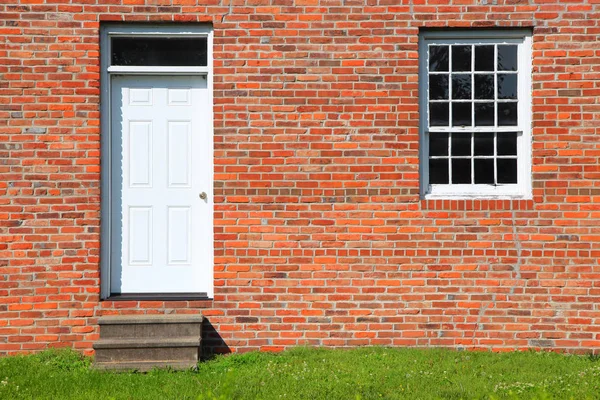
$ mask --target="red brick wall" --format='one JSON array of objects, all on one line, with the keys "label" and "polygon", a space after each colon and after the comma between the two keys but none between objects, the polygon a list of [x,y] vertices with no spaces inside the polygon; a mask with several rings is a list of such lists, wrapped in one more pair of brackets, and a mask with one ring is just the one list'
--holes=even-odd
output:
[{"label": "red brick wall", "polygon": [[[533,347],[589,351],[600,346],[600,82],[600,2],[596,0],[551,1],[487,0],[476,1],[238,0],[233,1],[175,0],[52,1],[17,0],[18,5],[0,4],[0,355],[68,345],[88,352],[98,336],[97,317],[110,313],[205,313],[215,351],[277,350],[296,345],[354,346],[359,345],[432,346],[505,349]],[[215,301],[187,302],[99,302],[100,123],[99,114],[99,26],[104,21],[212,22],[214,29],[215,205]],[[421,27],[533,27],[533,201],[420,201],[419,192],[418,32]]]}]

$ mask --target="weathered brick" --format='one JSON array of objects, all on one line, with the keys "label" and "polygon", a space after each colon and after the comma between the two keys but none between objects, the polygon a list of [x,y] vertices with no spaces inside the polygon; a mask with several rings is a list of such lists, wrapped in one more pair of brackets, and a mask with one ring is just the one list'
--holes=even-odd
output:
[{"label": "weathered brick", "polygon": [[[598,318],[600,238],[597,228],[600,211],[600,106],[597,1],[461,1],[460,6],[448,2],[374,7],[355,0],[340,4],[320,0],[303,0],[291,6],[252,1],[243,7],[185,1],[123,0],[110,6],[87,1],[37,3],[17,0],[6,7],[0,32],[7,45],[0,57],[0,263],[0,355],[66,345],[89,352],[98,335],[97,318],[104,314],[203,313],[208,317],[205,342],[211,352],[262,350],[275,352],[296,345],[352,346],[356,345],[441,346],[501,350],[531,347],[580,351],[600,346],[591,326]],[[190,301],[99,301],[100,153],[99,22],[211,22],[214,29],[215,299]],[[419,195],[418,33],[420,28],[533,28],[532,125],[533,200],[422,200]]]}]

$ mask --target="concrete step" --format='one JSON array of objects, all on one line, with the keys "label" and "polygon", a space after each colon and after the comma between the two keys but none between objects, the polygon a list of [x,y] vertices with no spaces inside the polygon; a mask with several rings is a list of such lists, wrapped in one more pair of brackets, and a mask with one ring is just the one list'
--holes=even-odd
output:
[{"label": "concrete step", "polygon": [[94,367],[101,369],[128,370],[144,370],[169,367],[180,369],[192,368],[196,366],[201,354],[201,332],[203,317],[198,315],[142,315],[140,316],[113,316],[99,318],[100,338],[93,346],[96,354],[94,363]]},{"label": "concrete step", "polygon": [[148,362],[188,362],[197,363],[199,358],[201,339],[197,337],[190,337],[186,338],[146,339],[101,339],[93,345],[96,352],[95,360],[100,363],[133,362],[143,361]]},{"label": "concrete step", "polygon": [[204,317],[200,315],[138,315],[136,316],[117,316],[101,317],[99,320],[101,339],[118,338],[148,338],[201,336],[201,328]]}]

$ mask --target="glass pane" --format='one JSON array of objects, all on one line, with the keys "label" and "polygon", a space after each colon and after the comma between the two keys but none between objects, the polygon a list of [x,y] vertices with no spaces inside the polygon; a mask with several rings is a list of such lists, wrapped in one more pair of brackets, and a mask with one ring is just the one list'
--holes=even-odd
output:
[{"label": "glass pane", "polygon": [[474,159],[474,184],[494,184],[494,159]]},{"label": "glass pane", "polygon": [[497,169],[498,183],[511,184],[517,183],[517,159],[497,159]]},{"label": "glass pane", "polygon": [[512,102],[510,103],[498,103],[498,126],[513,126],[517,125],[517,102]]},{"label": "glass pane", "polygon": [[517,45],[498,45],[498,71],[517,71]]},{"label": "glass pane", "polygon": [[494,74],[475,74],[475,99],[494,99]]},{"label": "glass pane", "polygon": [[494,71],[494,45],[484,45],[482,46],[475,46],[475,71]]},{"label": "glass pane", "polygon": [[452,126],[471,126],[471,104],[473,104],[469,102],[465,103],[458,103],[454,102],[452,105]]},{"label": "glass pane", "polygon": [[452,184],[471,184],[471,159],[452,159]]},{"label": "glass pane", "polygon": [[448,159],[429,159],[429,184],[449,184],[449,174]]},{"label": "glass pane", "polygon": [[448,71],[449,65],[449,46],[429,46],[429,71]]},{"label": "glass pane", "polygon": [[111,65],[126,66],[207,66],[207,38],[177,38],[137,37],[133,38],[129,37],[113,37],[111,44]]},{"label": "glass pane", "polygon": [[453,45],[452,48],[452,71],[471,71],[471,46],[467,45]]},{"label": "glass pane", "polygon": [[474,137],[474,156],[494,155],[494,138],[493,133],[477,133]]},{"label": "glass pane", "polygon": [[471,156],[471,133],[452,133],[451,144],[451,156]]},{"label": "glass pane", "polygon": [[498,74],[498,99],[517,99],[517,74]]},{"label": "glass pane", "polygon": [[429,113],[430,126],[449,126],[449,103],[430,103],[429,105],[430,115]]},{"label": "glass pane", "polygon": [[497,154],[502,156],[517,156],[517,132],[511,132],[503,133],[499,132],[497,135]]},{"label": "glass pane", "polygon": [[448,99],[449,87],[449,82],[447,74],[443,74],[439,75],[429,75],[429,100],[441,100]]},{"label": "glass pane", "polygon": [[430,133],[429,140],[429,156],[448,156],[448,145],[449,147],[448,134],[446,133]]},{"label": "glass pane", "polygon": [[471,99],[471,74],[456,74],[452,76],[452,99],[460,99],[462,100]]},{"label": "glass pane", "polygon": [[484,103],[475,103],[475,126],[494,126],[494,103],[490,102]]}]

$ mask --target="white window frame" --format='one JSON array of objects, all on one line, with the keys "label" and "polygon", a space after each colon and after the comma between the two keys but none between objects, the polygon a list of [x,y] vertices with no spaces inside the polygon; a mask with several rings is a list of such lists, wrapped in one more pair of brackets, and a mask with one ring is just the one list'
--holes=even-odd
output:
[{"label": "white window frame", "polygon": [[[476,30],[424,31],[419,34],[419,98],[420,120],[420,191],[424,199],[467,199],[472,198],[495,199],[531,199],[531,103],[532,42],[531,30],[513,29],[511,30]],[[458,45],[463,44],[518,44],[517,57],[518,67],[517,108],[518,126],[477,128],[471,127],[429,127],[428,89],[429,81],[429,66],[428,47],[432,44]],[[429,132],[479,132],[520,132],[517,136],[517,183],[500,185],[484,184],[429,184]]]},{"label": "white window frame", "polygon": [[[100,279],[100,298],[104,300],[109,298],[111,294],[110,282],[112,245],[111,234],[115,216],[112,193],[111,193],[113,133],[111,129],[111,76],[118,75],[163,75],[168,76],[187,75],[206,76],[210,110],[208,124],[211,133],[214,127],[212,108],[213,102],[213,29],[210,24],[160,24],[156,25],[136,24],[108,24],[100,27],[100,103],[101,157],[101,220]],[[207,66],[187,66],[181,67],[165,66],[117,66],[111,65],[111,41],[112,37],[146,37],[169,38],[177,37],[194,38],[205,38],[207,42]],[[211,254],[210,265],[205,266],[209,270],[209,275],[213,277],[214,267],[214,254]],[[207,295],[211,299],[214,295],[214,279],[211,279]],[[208,135],[211,141],[207,144],[211,150],[210,161],[214,160],[214,153],[212,135]],[[208,240],[213,241],[212,235]],[[213,177],[211,173],[211,187]],[[210,170],[215,170],[213,165]]]}]

